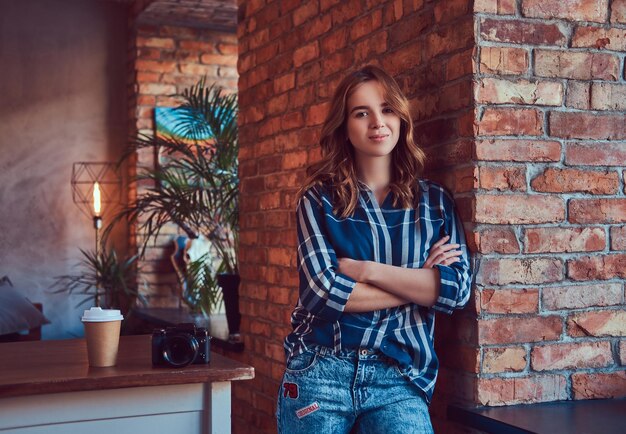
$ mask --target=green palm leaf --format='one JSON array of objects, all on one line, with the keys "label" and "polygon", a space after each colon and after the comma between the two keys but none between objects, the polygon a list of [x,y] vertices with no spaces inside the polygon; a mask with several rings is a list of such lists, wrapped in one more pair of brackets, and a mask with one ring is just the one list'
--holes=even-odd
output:
[{"label": "green palm leaf", "polygon": [[213,243],[222,260],[221,269],[229,273],[238,273],[237,253],[239,224],[238,133],[237,121],[238,109],[237,95],[227,93],[217,85],[206,86],[205,79],[182,92],[184,102],[177,110],[178,122],[172,127],[173,137],[138,135],[122,158],[127,159],[142,150],[149,150],[162,157],[156,167],[141,169],[133,181],[153,186],[140,193],[135,201],[115,216],[104,232],[104,239],[109,238],[113,225],[122,221],[137,225],[139,232],[145,235],[138,254],[143,255],[150,240],[156,240],[162,228],[169,223],[174,223],[181,227],[191,239],[203,234]]}]

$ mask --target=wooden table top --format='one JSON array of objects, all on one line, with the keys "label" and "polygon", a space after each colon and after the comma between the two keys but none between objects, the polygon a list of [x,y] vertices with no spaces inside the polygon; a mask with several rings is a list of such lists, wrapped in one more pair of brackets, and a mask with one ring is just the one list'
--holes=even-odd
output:
[{"label": "wooden table top", "polygon": [[153,368],[151,360],[151,335],[121,336],[117,365],[113,367],[101,368],[89,367],[85,339],[80,339],[6,343],[0,344],[0,398],[40,394],[105,389],[227,381],[243,380],[254,378],[254,368],[212,352],[209,365],[192,365],[182,368]]}]

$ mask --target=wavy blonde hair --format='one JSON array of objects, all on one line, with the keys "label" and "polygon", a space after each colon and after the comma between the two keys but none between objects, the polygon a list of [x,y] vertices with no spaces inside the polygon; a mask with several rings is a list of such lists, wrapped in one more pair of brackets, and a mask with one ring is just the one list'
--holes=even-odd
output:
[{"label": "wavy blonde hair", "polygon": [[392,169],[390,187],[394,207],[400,205],[404,208],[418,207],[419,198],[419,187],[418,180],[424,168],[425,154],[413,140],[413,125],[408,101],[395,80],[379,67],[369,65],[347,75],[338,86],[331,101],[331,106],[322,128],[320,142],[322,157],[320,161],[309,166],[307,170],[307,179],[298,193],[299,198],[312,186],[327,186],[333,196],[334,212],[342,218],[353,215],[359,196],[359,189],[354,148],[347,138],[347,101],[358,86],[366,81],[375,81],[381,84],[385,101],[401,119],[400,132],[398,142],[392,152]]}]

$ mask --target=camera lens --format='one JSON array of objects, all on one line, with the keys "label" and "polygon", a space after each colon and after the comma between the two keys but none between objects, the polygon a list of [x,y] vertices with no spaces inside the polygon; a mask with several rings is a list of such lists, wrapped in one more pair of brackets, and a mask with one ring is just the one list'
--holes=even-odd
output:
[{"label": "camera lens", "polygon": [[194,361],[198,352],[199,346],[197,341],[194,336],[177,334],[179,335],[168,336],[165,340],[163,348],[163,359],[172,366],[177,367],[183,367],[188,365]]}]

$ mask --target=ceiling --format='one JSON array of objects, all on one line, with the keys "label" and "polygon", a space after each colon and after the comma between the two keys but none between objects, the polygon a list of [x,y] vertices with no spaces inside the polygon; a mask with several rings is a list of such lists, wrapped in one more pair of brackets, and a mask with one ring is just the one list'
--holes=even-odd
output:
[{"label": "ceiling", "polygon": [[[154,0],[145,2],[149,4],[138,17],[138,22],[144,24],[181,26],[185,27],[204,28],[235,32],[237,25],[237,0]],[[124,3],[132,3],[136,0],[108,0]]]}]

